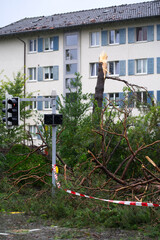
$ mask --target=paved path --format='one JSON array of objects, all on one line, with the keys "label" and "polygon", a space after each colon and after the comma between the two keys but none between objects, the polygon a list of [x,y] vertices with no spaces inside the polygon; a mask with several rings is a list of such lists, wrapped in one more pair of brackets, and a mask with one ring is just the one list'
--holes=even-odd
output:
[{"label": "paved path", "polygon": [[27,216],[24,214],[12,214],[0,213],[0,240],[52,240],[65,239],[63,240],[72,239],[85,240],[90,239],[90,240],[94,239],[111,240],[151,240],[151,238],[144,237],[143,235],[136,231],[126,231],[118,229],[108,229],[104,232],[95,232],[90,229],[81,229],[83,230],[78,229],[64,228],[54,226],[52,222],[48,221],[40,220],[36,217],[31,216]]}]

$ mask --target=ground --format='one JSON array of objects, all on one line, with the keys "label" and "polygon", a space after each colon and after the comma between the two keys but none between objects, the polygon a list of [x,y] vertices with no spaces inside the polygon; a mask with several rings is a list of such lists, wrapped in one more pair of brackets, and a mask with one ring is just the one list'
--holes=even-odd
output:
[{"label": "ground", "polygon": [[81,229],[65,228],[59,227],[54,225],[51,220],[44,220],[37,218],[39,217],[28,216],[23,213],[0,213],[0,240],[37,240],[48,240],[55,239],[53,240],[64,239],[64,240],[71,239],[75,239],[82,240],[89,239],[116,240],[149,240],[154,239],[145,236],[141,233],[137,231],[129,231],[117,229],[107,229],[103,232],[97,231],[90,229]]}]

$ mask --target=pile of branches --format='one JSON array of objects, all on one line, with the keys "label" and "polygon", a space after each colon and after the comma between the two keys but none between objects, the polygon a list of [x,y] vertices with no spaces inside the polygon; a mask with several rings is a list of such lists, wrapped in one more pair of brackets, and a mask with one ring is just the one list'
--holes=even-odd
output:
[{"label": "pile of branches", "polygon": [[[90,162],[90,171],[88,170],[78,176],[75,170],[70,168],[59,158],[60,162],[59,167],[64,169],[64,177],[63,175],[65,181],[71,181],[76,190],[78,185],[80,191],[82,187],[86,189],[87,193],[99,192],[100,193],[107,193],[107,196],[112,197],[113,200],[118,198],[127,200],[142,201],[146,200],[153,201],[158,203],[160,200],[160,169],[152,159],[148,156],[144,156],[148,164],[144,164],[144,159],[140,159],[137,155],[143,155],[142,151],[146,150],[157,144],[160,144],[160,140],[155,141],[149,144],[143,144],[137,147],[137,149],[133,149],[127,133],[128,129],[127,120],[129,113],[127,108],[121,109],[117,108],[113,103],[111,103],[108,98],[108,103],[103,110],[101,114],[101,124],[99,129],[93,130],[93,132],[101,137],[101,146],[100,151],[97,155],[90,150],[88,150],[89,156],[86,162],[79,165],[79,170],[88,162]],[[122,115],[123,113],[124,117],[120,120],[123,127],[120,132],[116,131],[110,127],[110,119],[108,120],[108,124],[104,123],[104,114],[106,110],[110,104]],[[114,155],[117,150],[124,141],[126,142],[126,154],[125,158],[120,160],[118,165],[114,171],[111,171],[109,165],[111,162],[114,166]],[[137,175],[132,168],[133,165],[137,165],[140,170],[140,173],[138,173],[138,177],[134,177],[134,175]],[[98,177],[103,181],[99,181],[99,186],[95,187],[95,183],[98,179]],[[115,144],[114,149],[113,146],[115,140],[115,136],[119,139]],[[112,145],[112,148],[109,147]]]},{"label": "pile of branches", "polygon": [[[39,196],[45,192],[50,188],[50,185],[47,180],[48,177],[52,177],[49,171],[45,171],[46,169],[50,169],[51,164],[50,159],[46,158],[48,157],[44,155],[44,149],[46,148],[46,144],[43,143],[39,146],[31,146],[27,148],[31,150],[26,153],[12,152],[12,155],[13,153],[15,157],[19,157],[22,159],[21,160],[12,165],[7,171],[3,172],[2,176],[1,177],[1,181],[6,178],[10,186],[8,190],[8,195],[5,199],[9,198],[13,195],[17,193],[19,193],[24,189],[29,187],[30,188],[36,186],[37,190],[37,196]],[[31,164],[32,166],[26,168],[25,165],[30,164],[30,157],[36,153],[37,155],[37,159],[39,154],[45,156],[46,161],[44,160],[43,164],[38,163],[38,158],[36,163]],[[41,187],[38,186],[44,186],[45,184],[46,188],[46,189],[41,190]],[[24,148],[26,147],[25,145]]]},{"label": "pile of branches", "polygon": [[[89,175],[93,174],[96,169],[100,168],[107,177],[115,183],[112,186],[112,191],[114,195],[126,195],[130,192],[135,199],[139,201],[148,196],[154,197],[158,201],[160,200],[158,196],[160,192],[160,170],[153,160],[149,156],[145,156],[148,162],[154,167],[154,171],[149,170],[142,160],[138,158],[139,153],[148,148],[156,144],[160,144],[160,140],[155,141],[150,144],[146,145],[145,143],[140,146],[137,146],[137,149],[133,149],[127,134],[128,128],[127,124],[127,120],[129,113],[127,108],[122,109],[112,106],[119,112],[124,115],[123,120],[120,121],[123,127],[121,132],[116,131],[110,127],[110,124],[106,125],[103,124],[104,114],[105,111],[111,103],[108,98],[108,103],[102,112],[101,121],[101,126],[99,130],[94,130],[97,134],[101,136],[101,151],[96,157],[90,150],[89,152],[95,164],[95,167]],[[107,168],[111,160],[112,162],[113,155],[120,145],[122,141],[125,141],[127,146],[127,155],[119,164],[117,168],[113,173]],[[135,166],[136,164],[141,166],[141,176],[134,179],[131,174],[127,174],[128,170],[129,172],[132,162]],[[119,140],[116,144],[112,152],[108,151],[112,142],[114,136],[118,136]],[[110,136],[108,142],[105,141],[106,136]],[[109,180],[105,183],[105,187],[110,182]],[[119,172],[123,172],[120,176]],[[130,177],[125,178],[130,175]],[[120,170],[123,169],[123,171]]]},{"label": "pile of branches", "polygon": [[[100,126],[97,128],[92,130],[101,140],[101,145],[97,154],[93,149],[88,151],[88,158],[86,162],[78,163],[76,167],[70,168],[57,152],[57,164],[60,170],[59,178],[64,184],[70,182],[75,190],[83,188],[88,192],[85,193],[93,193],[97,192],[102,193],[107,193],[107,195],[113,199],[118,198],[131,200],[142,201],[150,199],[151,201],[158,202],[160,201],[160,169],[151,157],[141,153],[160,143],[160,139],[151,143],[138,145],[133,147],[131,141],[128,136],[128,119],[130,115],[130,110],[127,106],[122,108],[117,107],[114,103],[107,99],[107,104],[101,112],[100,121]],[[32,169],[24,170],[12,174],[12,168],[7,171],[11,180],[12,185],[17,186],[21,183],[21,187],[18,188],[17,192],[18,192],[27,185],[31,185],[35,182],[39,181],[47,185],[46,177],[52,177],[51,166],[51,156],[47,154],[46,158],[47,160],[46,165],[50,165],[50,172],[46,173],[43,175],[39,176],[43,167],[38,165],[34,167],[34,175]],[[117,120],[122,124],[120,130],[113,128],[114,124],[109,124],[114,120],[110,118],[106,121],[105,113],[109,108],[111,113],[114,109],[117,113]],[[41,138],[43,144],[30,152],[23,161],[27,160],[29,156],[35,152],[49,147],[42,135],[39,130],[39,135]],[[125,141],[126,150],[122,160],[122,158],[114,164],[115,158],[115,152],[120,151],[120,147]],[[146,89],[130,83],[129,85],[127,81],[116,78],[111,78],[114,80],[122,82],[131,89],[132,93],[136,95],[136,89],[141,88],[146,91]],[[102,102],[102,95],[100,99],[99,96],[104,94],[103,93],[104,76],[101,68],[101,78],[103,81],[101,85],[101,91],[97,94],[97,98]],[[139,174],[134,173],[136,168],[132,170],[132,166],[138,166]],[[110,168],[111,164],[116,166],[116,168]],[[94,183],[99,178],[98,185]],[[15,167],[22,162],[18,162],[14,167]],[[85,171],[81,171],[81,168],[86,169]],[[19,176],[15,177],[17,173]],[[100,108],[102,104],[100,102]],[[57,138],[57,144],[59,141]],[[147,161],[148,164],[144,163]]]},{"label": "pile of branches", "polygon": [[[112,104],[107,98],[108,103],[101,113],[101,123],[99,129],[93,129],[92,131],[101,138],[101,144],[100,151],[96,154],[92,151],[88,149],[88,158],[86,162],[79,164],[78,168],[72,168],[65,163],[57,152],[57,164],[60,170],[59,178],[64,184],[70,182],[73,188],[81,190],[81,188],[86,189],[87,193],[93,193],[97,192],[101,193],[105,193],[113,199],[120,198],[131,200],[142,201],[147,199],[151,199],[151,201],[159,201],[160,185],[160,169],[152,159],[148,156],[145,157],[149,164],[152,165],[152,171],[147,166],[138,156],[142,151],[155,145],[160,143],[160,140],[155,141],[147,145],[143,143],[141,146],[137,146],[137,149],[133,149],[127,133],[128,129],[127,120],[129,115],[128,108],[117,108],[112,101]],[[5,173],[9,177],[11,186],[17,187],[17,190],[12,192],[8,197],[9,197],[15,193],[20,192],[25,186],[32,185],[37,182],[40,182],[47,186],[46,190],[40,191],[36,194],[39,196],[51,187],[46,180],[47,177],[52,177],[51,168],[51,156],[47,155],[46,158],[46,165],[41,166],[39,164],[27,170],[13,171],[19,165],[26,161],[30,156],[36,152],[43,154],[45,153],[44,149],[49,148],[42,135],[40,131],[39,134],[42,140],[42,144],[39,147],[33,148],[31,152],[27,154],[24,160],[17,163]],[[112,128],[110,123],[111,119],[109,118],[107,122],[104,116],[105,112],[111,104],[119,113],[119,116],[124,116],[119,119],[122,125],[121,132]],[[126,143],[127,149],[125,158],[119,162],[119,164],[114,171],[111,171],[109,167],[108,167],[111,162],[114,166],[114,154],[124,140]],[[141,166],[141,174],[138,178],[134,178],[130,168],[132,164]],[[43,168],[47,165],[50,166],[50,171],[41,176],[40,174]],[[88,169],[83,172],[78,170],[84,165],[90,163]],[[119,139],[115,144],[114,149],[113,147],[113,143],[115,139],[115,135]],[[100,176],[99,186],[95,186],[95,182]],[[110,148],[111,144],[112,148]]]}]

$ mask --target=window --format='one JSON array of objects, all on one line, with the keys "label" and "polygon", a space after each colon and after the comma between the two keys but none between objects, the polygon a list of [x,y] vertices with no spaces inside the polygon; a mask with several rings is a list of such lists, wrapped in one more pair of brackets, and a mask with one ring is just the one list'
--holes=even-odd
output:
[{"label": "window", "polygon": [[36,136],[37,130],[37,129],[36,125],[30,125],[29,127],[29,131],[33,139],[37,139],[37,134]]},{"label": "window", "polygon": [[95,77],[98,76],[98,71],[99,63],[91,63],[90,66],[90,75],[91,77]]},{"label": "window", "polygon": [[36,68],[29,68],[29,80],[36,80]]},{"label": "window", "polygon": [[66,74],[75,74],[77,71],[77,63],[72,63],[74,64],[66,64]]},{"label": "window", "polygon": [[59,49],[59,36],[55,36],[53,37],[49,37],[44,39],[42,38],[38,38],[38,50],[39,52],[43,52],[43,48],[45,52],[46,51],[58,51]]},{"label": "window", "polygon": [[114,102],[114,105],[119,106],[119,101],[120,97],[119,99],[119,93],[111,93],[107,94],[109,95],[110,104],[108,105],[113,106],[113,104]]},{"label": "window", "polygon": [[45,50],[53,50],[53,38],[46,38],[45,41]]},{"label": "window", "polygon": [[76,78],[70,79],[72,78],[66,78],[66,86],[67,90],[69,88],[74,88],[73,84],[72,86],[72,80],[74,83],[75,79]]},{"label": "window", "polygon": [[147,72],[147,59],[139,59],[137,60],[136,61],[136,73],[139,74],[146,74]]},{"label": "window", "polygon": [[140,107],[143,103],[144,104],[146,105],[148,101],[148,99],[147,92],[143,91],[143,92],[138,91],[140,92],[134,92],[136,93],[130,92],[128,94],[128,107],[132,108],[136,107]]},{"label": "window", "polygon": [[71,83],[72,78],[74,81],[75,77],[75,72],[76,74],[79,70],[79,61],[78,57],[79,41],[79,33],[77,32],[73,33],[73,32],[71,33],[66,33],[64,36],[64,55],[65,73],[65,88],[68,89],[74,88],[74,87]]},{"label": "window", "polygon": [[147,92],[137,92],[136,95],[136,107],[137,107],[141,104],[147,104]]},{"label": "window", "polygon": [[[30,111],[31,110],[33,110],[37,109],[37,102],[36,101],[32,101],[29,106]],[[37,98],[33,96],[32,98]]]},{"label": "window", "polygon": [[147,27],[137,27],[136,30],[136,41],[147,41]]},{"label": "window", "polygon": [[44,43],[44,48],[46,51],[49,50],[53,50],[53,38],[45,38]]},{"label": "window", "polygon": [[120,66],[119,61],[112,61],[114,62],[109,62],[109,69],[108,67],[109,71],[109,75],[119,75],[120,73]]},{"label": "window", "polygon": [[44,70],[44,79],[46,79],[44,80],[53,79],[53,67],[45,67]]},{"label": "window", "polygon": [[76,34],[69,34],[71,35],[66,35],[66,46],[76,46],[78,43],[78,35]]},{"label": "window", "polygon": [[112,44],[119,44],[120,34],[119,35],[119,30],[113,30],[109,32],[109,43]]},{"label": "window", "polygon": [[59,66],[49,66],[45,67],[38,67],[38,81],[49,80],[59,80]]},{"label": "window", "polygon": [[29,52],[36,52],[36,39],[31,39],[33,40],[29,40]]},{"label": "window", "polygon": [[100,36],[99,32],[92,32],[90,35],[90,46],[94,46],[92,47],[96,46],[99,46],[100,44]]},{"label": "window", "polygon": [[[45,110],[50,109],[51,109],[51,106],[50,101],[44,101],[44,109],[47,109]],[[45,98],[51,98],[49,96],[45,96]]]},{"label": "window", "polygon": [[77,49],[67,49],[66,52],[66,60],[77,60]]}]

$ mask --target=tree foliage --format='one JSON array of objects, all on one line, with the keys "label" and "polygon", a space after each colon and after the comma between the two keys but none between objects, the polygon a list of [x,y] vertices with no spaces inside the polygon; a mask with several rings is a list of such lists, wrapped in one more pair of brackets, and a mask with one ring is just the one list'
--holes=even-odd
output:
[{"label": "tree foliage", "polygon": [[82,89],[81,76],[77,73],[75,81],[72,80],[71,84],[74,91],[69,90],[69,94],[66,95],[66,97],[62,96],[63,102],[59,101],[59,105],[60,107],[59,111],[63,114],[63,119],[62,132],[59,138],[58,150],[62,158],[64,158],[67,162],[72,167],[82,159],[86,157],[87,149],[90,143],[91,139],[91,123],[92,125],[91,116],[89,110],[91,106],[91,102],[89,94],[83,94]]},{"label": "tree foliage", "polygon": [[[24,138],[24,133],[23,128],[24,128],[23,124],[24,118],[28,118],[31,114],[31,111],[26,108],[27,107],[29,103],[25,102],[21,102],[20,106],[21,126],[11,129],[7,129],[5,125],[2,120],[4,116],[4,113],[2,113],[2,108],[4,107],[1,101],[5,99],[5,93],[7,93],[13,96],[13,97],[17,97],[21,98],[24,97],[24,78],[23,76],[19,71],[16,76],[15,75],[13,80],[11,80],[7,78],[5,80],[1,80],[0,83],[0,110],[1,108],[0,115],[0,144],[1,148],[8,148],[15,143],[21,142]],[[30,97],[29,93],[26,97]]]},{"label": "tree foliage", "polygon": [[[100,112],[100,107],[95,107],[94,113],[92,113],[91,102],[91,96],[87,94],[82,93],[81,75],[76,74],[76,79],[71,82],[73,88],[69,90],[69,94],[62,96],[63,102],[59,101],[59,112],[63,114],[63,125],[58,127],[57,136],[57,162],[61,170],[61,179],[64,184],[68,184],[74,189],[80,187],[88,191],[88,195],[93,190],[102,196],[107,192],[109,197],[117,196],[118,197],[127,194],[128,198],[134,200],[146,198],[149,196],[156,200],[159,193],[157,189],[160,181],[159,176],[159,158],[160,130],[157,125],[160,119],[160,110],[158,106],[152,105],[145,107],[145,111],[140,112],[139,116],[134,116],[127,100],[127,92],[123,93],[125,97],[123,103],[117,106],[115,102],[107,99]],[[51,147],[51,128],[42,124],[44,129],[38,134],[42,137],[43,143],[38,149],[42,149],[47,146]],[[136,96],[133,84],[130,88],[127,84],[126,91],[132,91],[134,96]],[[139,106],[139,110],[143,110],[144,106]],[[48,158],[50,165],[51,154]],[[29,179],[30,181],[30,172],[28,174]],[[152,163],[148,159],[152,159]]]}]

